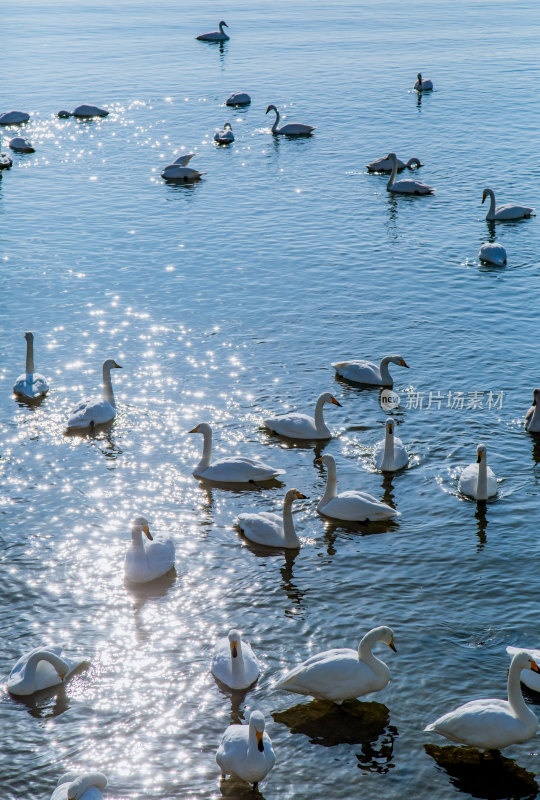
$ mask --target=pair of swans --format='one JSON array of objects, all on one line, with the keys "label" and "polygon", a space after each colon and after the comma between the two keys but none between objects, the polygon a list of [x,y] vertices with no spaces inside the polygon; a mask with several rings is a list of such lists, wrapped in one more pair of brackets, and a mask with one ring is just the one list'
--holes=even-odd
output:
[{"label": "pair of swans", "polygon": [[102,792],[105,788],[107,784],[107,777],[101,773],[86,773],[80,774],[73,772],[68,773],[61,777],[56,788],[49,800],[103,800],[103,796]]},{"label": "pair of swans", "polygon": [[391,175],[386,187],[388,192],[404,194],[423,195],[432,194],[434,191],[433,187],[418,181],[411,179],[403,179],[396,182],[396,177],[398,169],[397,157],[395,153],[389,153],[387,158],[391,166]]},{"label": "pair of swans", "polygon": [[478,255],[479,255],[479,259],[485,262],[493,264],[497,266],[502,266],[506,264],[507,256],[505,248],[501,244],[488,242],[481,245]]},{"label": "pair of swans", "polygon": [[[369,172],[391,172],[392,168],[392,162],[388,155],[374,161],[367,165],[366,168]],[[424,165],[417,158],[413,157],[409,159],[406,163],[396,157],[397,165],[397,171],[401,171],[407,168],[411,169],[414,167],[418,168]]]},{"label": "pair of swans", "polygon": [[477,448],[477,462],[469,465],[462,471],[459,481],[459,491],[468,496],[479,501],[484,501],[497,494],[497,479],[491,468],[487,465],[486,454],[486,448],[483,444],[479,444]]},{"label": "pair of swans", "polygon": [[14,152],[25,153],[31,153],[35,152],[35,148],[29,139],[21,136],[16,136],[9,141],[8,145]]},{"label": "pair of swans", "polygon": [[272,126],[271,131],[274,135],[297,136],[310,136],[315,127],[309,125],[298,123],[287,123],[279,128],[280,114],[276,106],[272,104],[267,107],[266,114],[267,114],[272,110],[276,113],[276,118]]},{"label": "pair of swans", "polygon": [[191,181],[198,180],[202,175],[206,174],[187,166],[190,161],[195,155],[195,153],[191,153],[179,157],[173,162],[165,167],[161,173],[161,177],[170,181]]},{"label": "pair of swans", "polygon": [[275,764],[275,756],[270,738],[265,730],[265,719],[262,711],[256,710],[251,712],[248,725],[234,724],[228,727],[224,733],[216,755],[216,761],[221,769],[222,776],[231,775],[252,784],[255,791],[259,782],[263,780]]},{"label": "pair of swans", "polygon": [[393,379],[389,371],[388,365],[391,363],[408,368],[408,365],[402,357],[397,355],[383,357],[379,365],[365,360],[357,360],[332,363],[332,366],[339,376],[355,383],[393,387]]},{"label": "pair of swans", "polygon": [[528,432],[535,433],[540,433],[540,389],[536,388],[533,392],[533,401],[531,406],[528,410],[525,417],[525,428]]},{"label": "pair of swans", "polygon": [[122,369],[113,359],[107,359],[103,364],[102,370],[103,378],[103,399],[95,398],[84,400],[72,411],[67,424],[68,430],[77,430],[89,428],[94,431],[95,426],[110,422],[116,417],[116,405],[111,378],[111,369]]},{"label": "pair of swans", "polygon": [[58,117],[63,119],[73,117],[83,119],[89,119],[97,117],[105,117],[109,115],[109,111],[93,105],[83,104],[78,106],[71,112],[64,110],[59,111],[57,114]]},{"label": "pair of swans", "polygon": [[53,646],[48,648],[35,648],[20,658],[13,667],[7,682],[7,688],[9,693],[15,696],[29,696],[35,693],[67,682],[77,670],[87,663],[87,659],[71,659],[65,655],[61,646]]},{"label": "pair of swans", "polygon": [[235,138],[233,133],[231,124],[228,121],[221,130],[217,130],[214,136],[214,141],[220,144],[229,144],[234,142]]},{"label": "pair of swans", "polygon": [[232,690],[245,690],[252,686],[258,678],[260,673],[260,666],[257,658],[250,645],[241,639],[241,634],[237,630],[231,629],[226,637],[217,641],[211,667],[211,672],[218,681]]},{"label": "pair of swans", "polygon": [[489,197],[490,199],[490,206],[486,215],[486,220],[491,221],[508,221],[527,218],[534,214],[534,209],[517,205],[510,205],[496,206],[494,191],[487,187],[483,192],[482,203]]},{"label": "pair of swans", "polygon": [[[138,584],[150,582],[166,574],[174,567],[175,559],[175,548],[172,539],[160,537],[154,538],[150,532],[148,520],[143,517],[136,517],[132,523],[132,541],[125,555],[124,570],[126,580],[131,583]],[[147,539],[142,539],[144,534]]]},{"label": "pair of swans", "polygon": [[264,425],[276,434],[289,438],[308,440],[320,440],[329,439],[332,435],[324,420],[322,407],[326,404],[331,404],[341,407],[341,403],[330,393],[326,392],[320,395],[316,403],[313,418],[305,414],[290,413],[264,419]]},{"label": "pair of swans", "polygon": [[274,468],[258,460],[238,456],[234,456],[221,458],[211,463],[212,455],[212,429],[208,423],[200,423],[188,433],[199,433],[203,435],[203,452],[201,460],[192,473],[195,477],[216,482],[245,483],[268,480],[285,473],[285,470]]},{"label": "pair of swans", "polygon": [[0,116],[0,126],[17,125],[27,123],[31,116],[27,113],[19,111],[10,111],[8,112],[3,112]]},{"label": "pair of swans", "polygon": [[251,98],[248,93],[242,92],[235,92],[230,95],[227,99],[225,104],[228,106],[243,106],[251,104]]},{"label": "pair of swans", "polygon": [[196,39],[201,41],[220,42],[226,41],[231,38],[224,32],[223,27],[229,27],[226,22],[220,20],[219,25],[219,30],[197,36]]},{"label": "pair of swans", "polygon": [[38,400],[45,396],[50,388],[49,383],[45,376],[40,373],[34,371],[34,336],[32,332],[28,331],[24,335],[26,342],[26,371],[16,379],[13,389],[14,394],[23,399],[30,400]]}]

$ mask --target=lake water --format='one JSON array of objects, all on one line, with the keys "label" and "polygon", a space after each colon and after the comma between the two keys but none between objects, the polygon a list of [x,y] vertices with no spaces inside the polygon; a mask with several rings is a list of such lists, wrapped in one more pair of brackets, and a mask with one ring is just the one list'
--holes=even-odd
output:
[{"label": "lake water", "polygon": [[[2,800],[48,798],[63,771],[100,769],[110,777],[106,797],[128,800],[222,797],[215,750],[228,723],[245,719],[252,708],[263,709],[278,761],[261,789],[264,798],[368,798],[536,797],[540,770],[538,739],[509,748],[496,767],[457,761],[444,740],[421,731],[436,716],[476,696],[506,697],[507,644],[539,646],[538,515],[540,444],[523,431],[523,417],[539,379],[537,331],[539,219],[488,227],[481,192],[488,185],[501,201],[538,205],[537,54],[540,10],[534,2],[297,2],[211,4],[6,2],[2,18],[3,68],[1,111],[15,108],[32,113],[25,130],[37,152],[19,156],[0,182],[2,284],[0,328],[1,561],[0,606],[2,682],[19,655],[37,645],[59,643],[92,663],[62,691],[24,704],[3,693],[0,700],[0,780]],[[323,649],[356,645],[368,629],[381,623],[393,627],[398,654],[377,647],[393,674],[387,689],[339,712],[272,688],[282,670]],[[394,368],[398,432],[411,454],[411,467],[390,479],[373,470],[371,454],[385,427],[378,391],[336,382],[331,362],[351,358],[378,359],[389,352],[403,355],[411,369]],[[202,486],[191,474],[203,440],[186,432],[203,420],[214,424],[216,453],[241,452],[287,469],[283,481],[263,490],[233,491]],[[325,522],[315,511],[326,477],[314,460],[323,450],[336,456],[340,488],[361,488],[393,504],[402,514],[394,524],[345,526]],[[149,591],[134,593],[123,584],[123,557],[137,513],[175,540],[177,576]],[[310,497],[295,504],[295,522],[304,545],[298,554],[270,553],[246,545],[232,526],[238,512],[280,509],[285,488],[293,485]],[[208,669],[215,641],[236,625],[260,655],[264,672],[252,692],[232,698],[218,689]],[[326,406],[326,419],[337,438],[318,447],[290,446],[262,430],[262,417],[292,409],[310,411],[321,391],[332,391],[344,407]],[[70,408],[101,385],[101,362],[109,356],[123,365],[113,376],[120,413],[113,427],[91,438],[63,435]],[[368,175],[364,165],[392,150],[425,163],[416,176],[437,189],[429,198],[390,197],[384,176]],[[481,508],[457,495],[459,471],[474,459],[480,441],[500,481],[498,498]],[[51,393],[39,407],[27,408],[10,396],[14,378],[24,370],[24,330],[35,332],[36,368],[52,378]],[[198,185],[167,186],[158,174],[178,153],[194,151],[193,166],[206,173]],[[271,102],[292,119],[318,126],[310,140],[276,140],[269,134]],[[57,120],[55,112],[84,102],[106,105],[112,112],[104,121]],[[501,269],[478,264],[478,247],[493,235],[507,248],[508,265]],[[194,40],[225,17],[232,39],[222,47]],[[214,130],[230,120],[237,140],[226,150],[212,144]],[[226,96],[239,90],[250,92],[253,104],[243,111],[224,108]],[[420,99],[411,89],[418,69],[435,82],[435,92]],[[250,789],[234,783],[222,789],[227,798],[248,797]],[[464,408],[448,407],[448,393],[464,392]]]}]

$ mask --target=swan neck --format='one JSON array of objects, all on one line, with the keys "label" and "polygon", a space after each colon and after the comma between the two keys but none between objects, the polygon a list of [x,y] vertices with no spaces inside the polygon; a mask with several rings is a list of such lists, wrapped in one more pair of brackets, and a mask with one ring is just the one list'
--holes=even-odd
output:
[{"label": "swan neck", "polygon": [[196,471],[201,472],[205,471],[209,467],[211,462],[212,452],[212,433],[211,429],[203,431],[203,454]]},{"label": "swan neck", "polygon": [[377,675],[386,674],[388,669],[385,663],[374,655],[372,652],[372,647],[374,643],[370,632],[364,636],[359,645],[358,654],[359,659],[370,667]]},{"label": "swan neck", "polygon": [[382,380],[384,384],[392,384],[393,382],[389,370],[389,365],[388,367],[390,361],[389,357],[384,357],[380,363],[380,372]]},{"label": "swan neck", "polygon": [[26,363],[26,374],[30,374],[30,375],[34,373],[34,354],[33,337],[29,337],[27,340]]},{"label": "swan neck", "polygon": [[382,470],[389,469],[393,468],[394,462],[394,434],[387,429],[385,435],[384,451],[382,464],[381,468]]},{"label": "swan neck", "polygon": [[397,174],[397,169],[398,165],[397,163],[397,159],[396,157],[392,159],[392,171],[387,185],[387,189],[390,189],[393,185],[395,181]]},{"label": "swan neck", "polygon": [[276,114],[276,118],[272,127],[272,132],[276,132],[277,131],[280,119],[280,114],[277,108],[274,108],[275,114]]},{"label": "swan neck", "polygon": [[488,217],[490,218],[494,216],[496,208],[494,192],[492,190],[488,190],[488,194],[490,197],[490,206],[488,212]]},{"label": "swan neck", "polygon": [[518,660],[514,657],[509,670],[508,679],[508,698],[509,704],[515,716],[521,720],[531,719],[531,715],[537,717],[527,706],[523,698],[521,688],[520,677],[522,668],[519,664]]},{"label": "swan neck", "polygon": [[103,365],[103,385],[104,397],[105,401],[115,408],[115,399],[112,386],[111,373],[110,367]]},{"label": "swan neck", "polygon": [[487,487],[487,467],[486,458],[484,454],[478,466],[477,493],[477,500],[486,500],[488,496]]},{"label": "swan neck", "polygon": [[232,663],[231,667],[232,675],[240,678],[245,676],[245,666],[243,657],[242,644],[239,639],[237,647],[237,656],[233,658],[231,653],[231,661]]},{"label": "swan neck", "polygon": [[137,548],[138,547],[143,547],[143,540],[142,531],[139,529],[134,527],[131,534],[132,538],[132,545]]},{"label": "swan neck", "polygon": [[325,403],[324,397],[320,397],[317,401],[314,414],[315,426],[316,429],[319,434],[325,434],[327,431],[327,427],[324,421],[323,412],[323,407]]},{"label": "swan neck", "polygon": [[40,651],[31,655],[26,664],[25,669],[25,677],[33,676],[40,661],[47,661],[56,671],[61,678],[69,671],[69,667],[65,660],[53,653],[48,651]]},{"label": "swan neck", "polygon": [[319,504],[319,507],[325,505],[337,496],[337,476],[335,463],[332,461],[326,465],[327,467],[327,480],[325,492]]},{"label": "swan neck", "polygon": [[283,514],[283,525],[285,546],[290,547],[299,547],[300,543],[295,530],[292,512],[292,505],[293,501],[287,499],[284,501]]}]

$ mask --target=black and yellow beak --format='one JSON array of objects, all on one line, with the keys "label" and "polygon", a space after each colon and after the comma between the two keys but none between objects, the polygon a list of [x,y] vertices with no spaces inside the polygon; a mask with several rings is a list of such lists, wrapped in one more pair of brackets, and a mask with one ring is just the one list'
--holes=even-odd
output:
[{"label": "black and yellow beak", "polygon": [[481,463],[482,459],[482,453],[478,453],[477,458],[477,463]]},{"label": "black and yellow beak", "polygon": [[394,639],[392,637],[392,639],[388,646],[396,653],[397,653],[397,650],[394,643]]},{"label": "black and yellow beak", "polygon": [[404,359],[401,359],[400,361],[400,365],[404,367],[409,368],[407,364]]},{"label": "black and yellow beak", "polygon": [[340,407],[342,407],[342,404],[334,397],[333,396],[331,402],[337,406]]},{"label": "black and yellow beak", "polygon": [[149,529],[148,525],[144,525],[143,527],[143,531],[147,537],[150,541],[153,541],[153,537],[150,532]]},{"label": "black and yellow beak", "polygon": [[540,669],[537,664],[534,660],[531,660],[531,670],[532,670],[537,673],[540,673]]},{"label": "black and yellow beak", "polygon": [[196,427],[189,431],[189,433],[194,433],[198,432],[198,426],[196,426]]},{"label": "black and yellow beak", "polygon": [[238,654],[238,642],[234,640],[230,642],[231,650],[231,654],[233,658],[236,658]]},{"label": "black and yellow beak", "polygon": [[323,463],[322,461],[322,457],[317,457],[314,462],[315,463],[320,464],[318,463]]},{"label": "black and yellow beak", "polygon": [[121,365],[119,365],[115,360],[114,364],[114,368],[122,368]]},{"label": "black and yellow beak", "polygon": [[259,752],[263,752],[264,750],[263,736],[263,732],[256,731],[257,744]]},{"label": "black and yellow beak", "polygon": [[298,491],[296,491],[296,498],[299,499],[308,499],[307,496]]},{"label": "black and yellow beak", "polygon": [[484,191],[483,193],[482,202],[482,204],[485,200],[487,196],[486,192]]}]

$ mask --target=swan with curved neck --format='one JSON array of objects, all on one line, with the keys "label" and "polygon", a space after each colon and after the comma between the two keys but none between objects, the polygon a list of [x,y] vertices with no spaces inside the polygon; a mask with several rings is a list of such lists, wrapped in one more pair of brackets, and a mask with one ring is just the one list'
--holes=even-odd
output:
[{"label": "swan with curved neck", "polygon": [[[132,542],[126,553],[124,564],[125,577],[128,582],[137,584],[150,582],[164,575],[174,567],[175,561],[175,548],[172,539],[160,537],[154,538],[149,530],[149,522],[143,517],[136,517],[132,523]],[[147,540],[142,540],[144,532]]]},{"label": "swan with curved neck", "polygon": [[403,367],[408,368],[408,365],[402,357],[397,355],[383,357],[379,365],[362,359],[350,361],[338,362],[334,362],[332,366],[340,377],[353,382],[363,384],[385,386],[392,387],[394,382],[389,370],[389,364],[395,364]]},{"label": "swan with curved neck", "polygon": [[214,141],[220,144],[229,144],[234,142],[235,138],[233,133],[231,124],[228,122],[225,124],[223,129],[217,130],[214,136]]},{"label": "swan with curved neck", "polygon": [[265,731],[265,719],[263,713],[257,710],[252,712],[247,725],[232,725],[228,727],[223,735],[220,745],[216,754],[216,761],[221,769],[222,776],[231,775],[253,784],[253,788],[257,789],[258,783],[264,779],[274,765],[275,759],[271,739]]},{"label": "swan with curved neck", "polygon": [[477,448],[477,462],[466,467],[461,474],[459,482],[459,489],[462,493],[479,501],[484,501],[497,494],[497,480],[495,475],[487,463],[486,448],[483,444],[479,444]]},{"label": "swan with curved neck", "polygon": [[285,473],[285,470],[274,468],[258,460],[235,456],[221,458],[212,463],[212,429],[208,423],[201,423],[188,433],[199,433],[203,435],[203,452],[201,460],[192,473],[195,477],[217,482],[246,483],[257,481],[265,481]]},{"label": "swan with curved neck", "polygon": [[389,153],[387,158],[391,165],[392,169],[390,177],[386,187],[388,192],[405,194],[422,195],[432,194],[434,190],[431,186],[412,179],[405,179],[396,181],[397,171],[397,158],[395,153]]},{"label": "swan with curved neck", "polygon": [[423,730],[432,731],[454,742],[483,750],[494,749],[499,750],[512,744],[526,741],[536,734],[538,726],[538,719],[531,709],[524,701],[520,685],[520,676],[523,669],[532,669],[536,674],[540,671],[536,663],[528,653],[520,651],[513,656],[508,675],[508,701],[497,699],[480,699],[469,702],[442,716]]},{"label": "swan with curved neck", "polygon": [[299,123],[287,123],[279,128],[280,114],[275,105],[272,104],[267,107],[266,114],[267,114],[272,110],[276,113],[276,118],[271,129],[272,133],[276,135],[297,136],[307,136],[311,134],[315,127]]},{"label": "swan with curved neck", "polygon": [[385,438],[377,444],[374,453],[374,463],[378,470],[385,471],[396,471],[402,469],[408,465],[408,454],[401,440],[395,436],[395,423],[393,419],[389,418],[386,422],[385,429]]},{"label": "swan with curved neck", "polygon": [[233,629],[228,632],[228,637],[218,640],[212,662],[211,671],[215,678],[228,687],[234,690],[244,690],[250,687],[258,678],[260,671],[259,663],[257,658],[249,644],[241,639],[241,634],[237,630]]},{"label": "swan with curved neck", "polygon": [[47,648],[35,648],[20,658],[13,667],[7,682],[7,688],[10,693],[17,696],[27,696],[39,691],[67,682],[73,672],[86,663],[86,659],[71,659],[65,656],[60,645]]},{"label": "swan with curved neck", "polygon": [[367,493],[353,490],[337,493],[337,476],[335,460],[331,454],[325,454],[315,462],[323,463],[327,470],[327,482],[324,494],[317,506],[317,511],[323,515],[336,519],[353,522],[363,522],[389,519],[401,515],[395,509]]},{"label": "swan with curved neck", "polygon": [[417,91],[429,91],[433,90],[433,84],[432,80],[428,79],[423,79],[420,71],[417,75],[417,81],[415,82],[414,89]]},{"label": "swan with curved neck", "polygon": [[89,428],[93,430],[95,426],[108,423],[114,419],[116,415],[116,404],[112,385],[111,374],[111,370],[122,368],[112,359],[107,359],[103,364],[102,370],[103,378],[103,400],[95,398],[83,401],[72,412],[67,425],[68,429],[84,429]]},{"label": "swan with curved neck", "polygon": [[221,42],[229,40],[230,38],[223,30],[224,27],[229,27],[226,22],[220,20],[219,25],[219,30],[197,36],[196,39],[202,41]]},{"label": "swan with curved neck", "polygon": [[[392,161],[387,157],[380,158],[365,166],[369,172],[392,172]],[[419,159],[412,157],[406,163],[397,158],[397,170],[401,171],[407,168],[412,169],[413,167],[418,168],[423,166]]]},{"label": "swan with curved neck", "polygon": [[268,512],[264,512],[248,514],[240,514],[237,520],[237,525],[243,535],[248,539],[258,544],[270,547],[297,549],[302,545],[296,533],[292,513],[292,505],[295,499],[307,499],[305,495],[295,489],[289,489],[285,495],[282,516]]},{"label": "swan with curved neck", "polygon": [[316,439],[330,439],[332,435],[325,422],[323,415],[323,408],[325,404],[331,404],[341,407],[341,405],[332,394],[326,392],[320,395],[316,403],[313,417],[304,414],[292,413],[264,419],[264,425],[275,433],[290,438],[309,440]]},{"label": "swan with curved neck", "polygon": [[99,772],[93,773],[86,773],[80,774],[72,772],[66,774],[59,779],[57,787],[49,800],[102,800],[103,796],[102,792],[107,785],[107,780],[106,776]]},{"label": "swan with curved neck", "polygon": [[491,221],[510,221],[529,217],[534,214],[534,209],[532,208],[515,205],[510,205],[496,206],[495,196],[492,189],[487,188],[483,190],[482,202],[483,204],[488,196],[490,199],[490,205],[486,216],[486,220]]},{"label": "swan with curved neck", "polygon": [[24,399],[31,400],[41,399],[49,390],[50,386],[45,376],[34,371],[34,336],[32,332],[27,331],[24,335],[26,342],[26,367],[25,372],[18,377],[14,385],[13,390],[14,394]]},{"label": "swan with curved neck", "polygon": [[536,388],[533,392],[533,401],[531,406],[527,412],[525,418],[525,428],[528,432],[535,433],[540,433],[540,389]]},{"label": "swan with curved neck", "polygon": [[360,642],[358,649],[338,648],[322,652],[312,656],[290,671],[276,684],[277,688],[334,702],[340,705],[347,699],[353,699],[369,693],[382,690],[390,681],[390,673],[386,664],[372,653],[372,649],[377,642],[385,642],[395,653],[394,637],[392,629],[386,626],[379,626],[366,633]]}]

